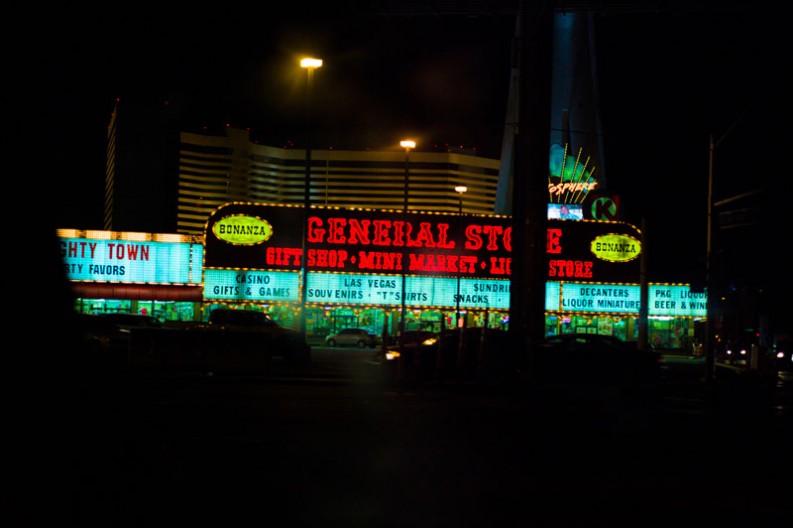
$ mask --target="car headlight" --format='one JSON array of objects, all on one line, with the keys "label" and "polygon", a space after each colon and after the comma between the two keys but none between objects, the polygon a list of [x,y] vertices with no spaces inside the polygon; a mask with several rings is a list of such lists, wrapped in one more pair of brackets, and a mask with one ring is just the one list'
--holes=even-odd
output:
[{"label": "car headlight", "polygon": [[390,361],[396,359],[400,357],[400,353],[398,351],[392,350],[387,350],[385,356],[386,360]]},{"label": "car headlight", "polygon": [[424,346],[431,346],[435,344],[438,340],[438,338],[436,337],[432,337],[423,341],[422,344]]}]

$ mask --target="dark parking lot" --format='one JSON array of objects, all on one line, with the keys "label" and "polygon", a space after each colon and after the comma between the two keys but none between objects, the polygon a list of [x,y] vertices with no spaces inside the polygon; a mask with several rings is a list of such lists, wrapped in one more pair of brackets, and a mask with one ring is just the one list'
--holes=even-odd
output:
[{"label": "dark parking lot", "polygon": [[30,514],[79,526],[247,526],[257,524],[281,526],[627,526],[716,526],[741,524],[762,527],[788,526],[790,518],[791,433],[788,410],[778,413],[765,390],[735,381],[707,389],[692,389],[695,372],[679,373],[663,398],[651,404],[589,397],[574,390],[536,392],[521,386],[499,387],[452,383],[406,387],[372,380],[372,350],[350,350],[342,356],[318,350],[303,376],[291,366],[279,376],[206,375],[124,376],[84,380],[76,397],[52,405],[68,412],[68,419],[40,422],[36,428],[43,436],[28,448],[42,452],[37,464],[57,460],[41,474],[40,494],[33,503],[52,505]]}]

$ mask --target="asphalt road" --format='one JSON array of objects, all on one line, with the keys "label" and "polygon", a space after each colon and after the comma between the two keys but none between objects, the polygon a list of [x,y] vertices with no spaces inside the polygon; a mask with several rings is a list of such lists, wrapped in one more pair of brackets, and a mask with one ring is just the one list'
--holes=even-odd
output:
[{"label": "asphalt road", "polygon": [[531,526],[546,527],[791,526],[792,439],[788,409],[781,413],[772,396],[756,387],[722,387],[700,392],[681,380],[654,402],[623,402],[601,395],[544,392],[459,385],[400,387],[375,381],[370,350],[315,351],[312,366],[302,372],[285,368],[275,376],[190,375],[161,377],[113,377],[84,380],[66,427],[49,431],[49,442],[63,458],[57,465],[63,471],[45,489],[64,484],[57,501],[44,494],[41,504],[63,505],[64,512],[53,516],[76,526],[219,526],[360,527]]}]

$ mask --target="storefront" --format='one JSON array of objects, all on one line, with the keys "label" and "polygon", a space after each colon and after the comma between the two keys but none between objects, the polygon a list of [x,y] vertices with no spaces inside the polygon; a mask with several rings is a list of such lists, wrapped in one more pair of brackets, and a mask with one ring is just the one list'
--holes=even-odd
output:
[{"label": "storefront", "polygon": [[[642,239],[640,230],[631,224],[614,221],[577,221],[549,220],[547,247],[548,260],[545,307],[546,317],[546,334],[589,333],[612,335],[627,341],[638,341],[642,301],[641,269]],[[650,346],[659,349],[691,351],[696,347],[698,335],[707,313],[707,296],[705,292],[694,293],[688,284],[658,284],[650,283],[646,285],[647,321],[647,333]]]},{"label": "storefront", "polygon": [[[575,333],[590,333],[612,335],[626,341],[638,341],[641,298],[641,284],[620,284],[564,282],[549,281],[546,285],[546,331],[548,335]],[[701,337],[699,334],[707,313],[706,294],[702,292],[692,292],[688,284],[647,284],[648,310],[648,340],[650,346],[657,349],[693,351]]]},{"label": "storefront", "polygon": [[203,243],[195,237],[159,234],[111,232],[107,231],[61,229],[57,231],[64,268],[75,298],[75,310],[82,313],[135,313],[152,315],[163,321],[192,321],[199,317],[202,299],[201,276],[203,265]]},{"label": "storefront", "polygon": [[[306,219],[302,207],[238,202],[223,205],[209,218],[204,238],[178,235],[59,230],[65,269],[74,289],[77,311],[147,313],[166,321],[204,321],[213,307],[228,306],[265,311],[282,325],[299,329],[304,312],[307,336],[315,341],[347,327],[367,328],[374,333],[397,336],[404,317],[405,329],[438,331],[454,325],[509,329],[510,286],[512,243],[509,217],[312,207]],[[548,219],[545,324],[547,334],[586,332],[613,335],[625,340],[638,340],[642,289],[640,282],[641,232],[625,222]],[[706,317],[706,295],[693,293],[686,284],[647,284],[648,340],[656,348],[689,350],[696,345],[698,325]],[[303,222],[308,236],[303,247]]]},{"label": "storefront", "polygon": [[[506,321],[509,309],[511,233],[508,218],[477,215],[459,215],[440,213],[415,213],[314,207],[306,219],[302,207],[247,203],[230,203],[220,208],[209,218],[205,239],[204,299],[217,303],[233,304],[269,312],[283,325],[286,319],[296,323],[305,305],[307,335],[316,339],[348,327],[363,327],[379,334],[396,336],[402,323],[407,330],[422,329],[436,331],[454,325],[459,308],[461,325],[485,324],[485,317],[492,321]],[[305,268],[302,262],[304,221],[307,227]]]}]

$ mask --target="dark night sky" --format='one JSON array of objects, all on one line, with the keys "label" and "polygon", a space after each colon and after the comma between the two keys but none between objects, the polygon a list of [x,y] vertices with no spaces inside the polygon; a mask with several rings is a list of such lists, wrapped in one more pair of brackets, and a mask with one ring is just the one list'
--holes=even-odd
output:
[{"label": "dark night sky", "polygon": [[[500,156],[515,14],[377,15],[338,3],[319,11],[291,1],[292,11],[310,17],[300,22],[295,14],[255,12],[202,13],[140,9],[104,13],[64,26],[56,16],[36,26],[33,39],[50,45],[34,67],[21,62],[21,72],[43,73],[42,83],[32,74],[34,100],[25,117],[47,149],[46,178],[54,178],[50,216],[57,227],[101,228],[106,128],[115,97],[170,99],[181,105],[192,121],[251,128],[275,146],[299,139],[305,73],[296,66],[300,53],[313,53],[326,61],[315,77],[318,140],[338,148],[391,148],[407,134],[419,138],[419,150],[443,143],[473,147],[488,157]],[[717,200],[780,180],[785,145],[780,114],[783,76],[781,18],[751,2],[731,2],[745,8],[688,8],[599,13],[596,17],[599,87],[605,146],[604,172],[610,189],[622,196],[625,219],[638,224],[644,216],[658,252],[651,266],[684,272],[704,254],[709,133],[722,140],[716,151],[714,194]]]}]

